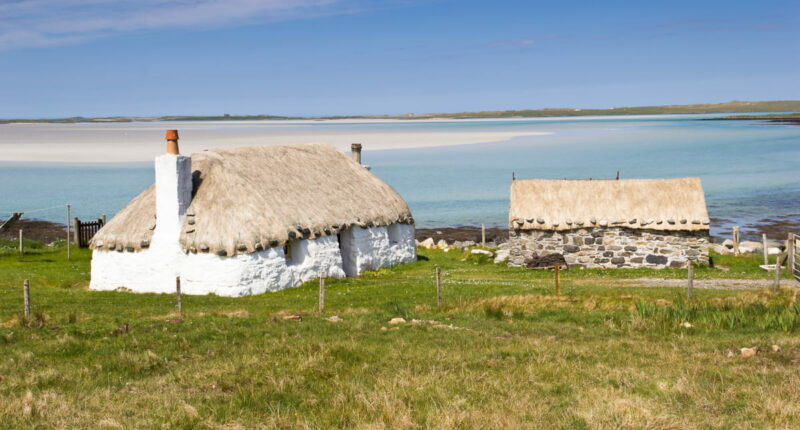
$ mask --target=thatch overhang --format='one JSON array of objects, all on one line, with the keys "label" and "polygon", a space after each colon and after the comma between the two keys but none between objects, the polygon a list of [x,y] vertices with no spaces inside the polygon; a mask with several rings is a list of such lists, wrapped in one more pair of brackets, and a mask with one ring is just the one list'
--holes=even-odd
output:
[{"label": "thatch overhang", "polygon": [[709,219],[703,189],[699,178],[677,178],[673,179],[598,180],[514,180],[511,185],[509,219],[509,227],[516,230],[539,230],[562,231],[581,228],[610,227],[673,231],[701,231],[709,229]]},{"label": "thatch overhang", "polygon": [[[194,188],[192,200],[182,227],[180,243],[185,252],[211,253],[229,256],[259,251],[301,238],[315,238],[335,234],[350,226],[369,227],[390,225],[396,223],[413,224],[413,219],[405,201],[393,188],[333,147],[325,144],[241,147],[205,151],[192,155],[192,164]],[[97,233],[91,243],[92,249],[124,251],[139,251],[148,247],[156,227],[155,186],[151,186],[134,199]]]}]

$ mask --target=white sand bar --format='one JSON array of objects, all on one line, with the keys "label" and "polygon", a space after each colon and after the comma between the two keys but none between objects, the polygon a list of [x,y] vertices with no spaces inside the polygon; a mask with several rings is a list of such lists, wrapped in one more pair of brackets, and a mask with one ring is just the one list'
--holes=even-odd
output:
[{"label": "white sand bar", "polygon": [[329,121],[206,121],[48,124],[0,124],[0,161],[79,162],[134,162],[151,160],[153,154],[163,150],[165,129],[176,129],[180,131],[182,153],[191,154],[205,149],[238,146],[308,143],[328,143],[343,151],[348,151],[351,143],[363,143],[366,150],[398,149],[483,143],[507,141],[516,137],[553,134],[546,131],[534,131],[494,127],[472,127],[464,126],[474,121],[448,121],[333,120]]}]

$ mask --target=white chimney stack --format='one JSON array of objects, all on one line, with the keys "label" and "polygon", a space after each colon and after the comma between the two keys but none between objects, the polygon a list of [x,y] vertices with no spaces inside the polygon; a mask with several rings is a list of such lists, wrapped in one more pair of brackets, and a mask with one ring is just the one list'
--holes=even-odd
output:
[{"label": "white chimney stack", "polygon": [[166,153],[155,157],[156,224],[153,241],[158,241],[162,243],[174,243],[177,247],[184,216],[192,199],[192,177],[191,158],[179,154],[177,130],[166,130]]}]

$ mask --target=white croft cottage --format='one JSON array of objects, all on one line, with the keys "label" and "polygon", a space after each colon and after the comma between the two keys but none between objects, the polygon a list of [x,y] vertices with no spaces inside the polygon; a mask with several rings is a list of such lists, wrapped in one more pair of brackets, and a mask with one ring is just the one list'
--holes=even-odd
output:
[{"label": "white croft cottage", "polygon": [[138,292],[175,292],[176,277],[180,277],[182,292],[189,294],[214,294],[222,296],[244,296],[288,288],[320,276],[336,277],[357,276],[363,271],[415,261],[414,221],[405,201],[396,191],[360,164],[360,145],[353,144],[354,161],[331,146],[323,144],[242,147],[203,151],[190,157],[179,155],[177,130],[169,130],[167,134],[167,153],[155,158],[155,184],[134,199],[99,231],[92,240],[91,290],[112,290],[122,287]]}]

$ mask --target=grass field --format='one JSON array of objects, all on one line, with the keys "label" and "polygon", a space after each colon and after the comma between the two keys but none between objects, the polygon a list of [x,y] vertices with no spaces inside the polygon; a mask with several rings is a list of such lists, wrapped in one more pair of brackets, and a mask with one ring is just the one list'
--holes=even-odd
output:
[{"label": "grass field", "polygon": [[[571,270],[563,272],[562,297],[553,295],[552,272],[511,269],[453,252],[422,251],[419,263],[368,273],[357,279],[327,280],[326,313],[317,312],[317,282],[276,293],[236,299],[207,296],[184,296],[184,316],[174,314],[174,296],[87,291],[90,253],[78,249],[68,263],[63,250],[42,248],[22,257],[11,254],[0,256],[0,428],[568,428],[800,428],[800,309],[795,288],[784,288],[778,294],[765,290],[698,289],[690,301],[682,288],[635,287],[637,278],[684,278],[686,270]],[[698,267],[696,279],[769,279],[770,275],[756,268],[760,257],[714,257],[727,271]],[[31,279],[33,317],[22,318],[22,279]],[[436,264],[443,269],[444,305],[437,308],[433,272]],[[753,358],[741,358],[738,348],[756,346],[763,350]],[[408,322],[390,326],[389,319],[403,316]],[[325,320],[333,314],[343,318],[339,323]],[[288,315],[301,315],[301,320],[283,318]]]}]

